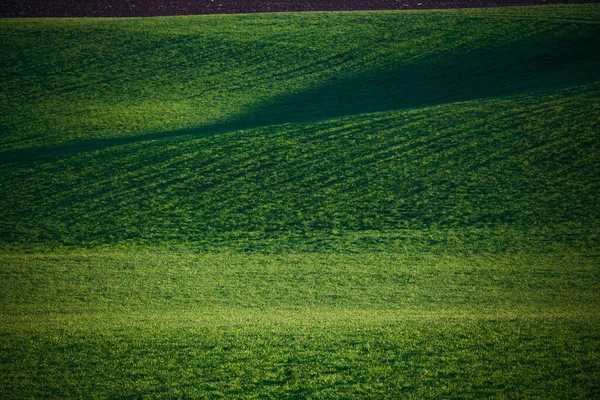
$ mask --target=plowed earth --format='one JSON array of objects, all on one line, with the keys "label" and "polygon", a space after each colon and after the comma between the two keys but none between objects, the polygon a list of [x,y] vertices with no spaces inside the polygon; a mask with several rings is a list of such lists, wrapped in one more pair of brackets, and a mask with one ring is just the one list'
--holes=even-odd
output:
[{"label": "plowed earth", "polygon": [[43,0],[2,0],[0,4],[0,17],[134,17],[228,13],[279,12],[304,11],[365,10],[429,9],[434,8],[464,8],[577,3],[595,3],[599,0],[286,0],[276,1],[254,0],[174,0],[170,1],[152,0],[57,0],[53,1]]}]

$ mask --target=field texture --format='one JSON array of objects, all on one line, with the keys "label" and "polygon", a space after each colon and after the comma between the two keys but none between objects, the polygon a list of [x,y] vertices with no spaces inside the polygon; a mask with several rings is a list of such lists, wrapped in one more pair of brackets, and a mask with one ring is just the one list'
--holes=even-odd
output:
[{"label": "field texture", "polygon": [[448,10],[221,15],[135,19],[0,19],[0,398],[598,398],[600,394],[600,57],[600,5]]}]

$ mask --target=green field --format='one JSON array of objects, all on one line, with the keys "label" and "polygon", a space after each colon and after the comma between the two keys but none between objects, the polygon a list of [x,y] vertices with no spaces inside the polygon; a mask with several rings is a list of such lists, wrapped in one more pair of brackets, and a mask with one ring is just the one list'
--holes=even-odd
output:
[{"label": "green field", "polygon": [[134,19],[0,19],[0,398],[544,398],[600,398],[600,5],[585,5],[455,10],[220,15]]}]

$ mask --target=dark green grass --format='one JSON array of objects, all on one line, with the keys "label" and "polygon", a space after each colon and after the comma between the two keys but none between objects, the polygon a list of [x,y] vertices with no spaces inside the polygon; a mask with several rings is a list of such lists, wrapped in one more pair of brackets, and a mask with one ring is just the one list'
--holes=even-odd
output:
[{"label": "dark green grass", "polygon": [[600,124],[600,7],[593,5],[414,12],[376,12],[214,16],[142,19],[0,20],[0,398],[400,398],[594,398],[599,396],[600,364],[599,322]]},{"label": "dark green grass", "polygon": [[268,250],[337,248],[349,251],[356,247],[369,250],[370,242],[378,239],[397,248],[397,237],[471,235],[497,237],[501,248],[532,244],[538,246],[569,244],[571,239],[595,238],[599,221],[598,138],[598,85],[592,84],[562,91],[482,101],[456,103],[414,110],[362,115],[308,124],[295,124],[224,133],[206,138],[188,134],[93,150],[73,147],[52,153],[8,161],[0,166],[4,242],[32,246],[125,244],[186,245],[198,248],[264,249]]},{"label": "dark green grass", "polygon": [[504,10],[461,11],[325,13],[114,20],[6,20],[0,21],[2,86],[0,92],[2,138],[1,149],[8,150],[104,138],[121,138],[203,126],[215,131],[220,127],[261,126],[285,122],[428,105],[549,89],[597,80],[598,12],[595,5]]},{"label": "dark green grass", "polygon": [[120,20],[9,20],[0,22],[3,39],[0,129],[4,152],[0,154],[0,228],[2,243],[31,246],[183,243],[201,247],[312,248],[310,241],[414,231],[424,232],[449,231],[461,235],[473,230],[506,231],[506,239],[540,229],[566,236],[571,232],[593,233],[598,225],[598,130],[599,24],[591,18],[599,12],[594,5],[492,10],[222,16]]}]

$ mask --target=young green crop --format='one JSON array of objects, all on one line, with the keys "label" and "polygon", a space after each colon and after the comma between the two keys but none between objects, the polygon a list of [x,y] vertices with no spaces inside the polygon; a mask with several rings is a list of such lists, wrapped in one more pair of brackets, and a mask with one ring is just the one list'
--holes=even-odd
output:
[{"label": "young green crop", "polygon": [[134,249],[129,251],[74,251],[66,253],[3,256],[0,266],[0,287],[2,310],[0,316],[1,398],[46,397],[87,397],[299,398],[496,397],[593,397],[598,388],[600,338],[597,333],[599,296],[596,259],[568,252],[534,256],[527,252],[509,255],[442,256],[421,251],[402,254],[363,253],[359,254],[307,253],[277,255],[173,252]]},{"label": "young green crop", "polygon": [[269,250],[372,249],[372,240],[380,241],[377,248],[398,247],[398,237],[421,242],[421,236],[466,237],[473,235],[482,237],[470,246],[509,248],[528,244],[535,247],[595,238],[599,221],[597,163],[600,146],[596,133],[600,127],[594,101],[600,94],[597,83],[549,93],[438,105],[421,109],[352,116],[315,123],[297,123],[216,134],[208,137],[189,132],[118,145],[111,141],[90,149],[87,145],[72,145],[30,155],[17,151],[0,166],[0,182],[5,244],[35,246],[94,246],[106,244],[185,245],[200,249]]},{"label": "young green crop", "polygon": [[205,247],[306,248],[312,237],[335,241],[340,236],[438,230],[462,233],[475,229],[539,230],[588,232],[598,226],[597,140],[598,120],[598,24],[588,18],[599,10],[594,5],[496,10],[427,11],[414,13],[378,12],[219,16],[118,20],[5,20],[0,25],[0,34],[7,45],[2,47],[1,126],[0,191],[2,243],[28,246],[184,243]]},{"label": "young green crop", "polygon": [[426,11],[227,15],[134,19],[0,19],[0,398],[7,398],[594,398],[600,391],[598,312],[600,101],[600,6],[572,6]]}]

